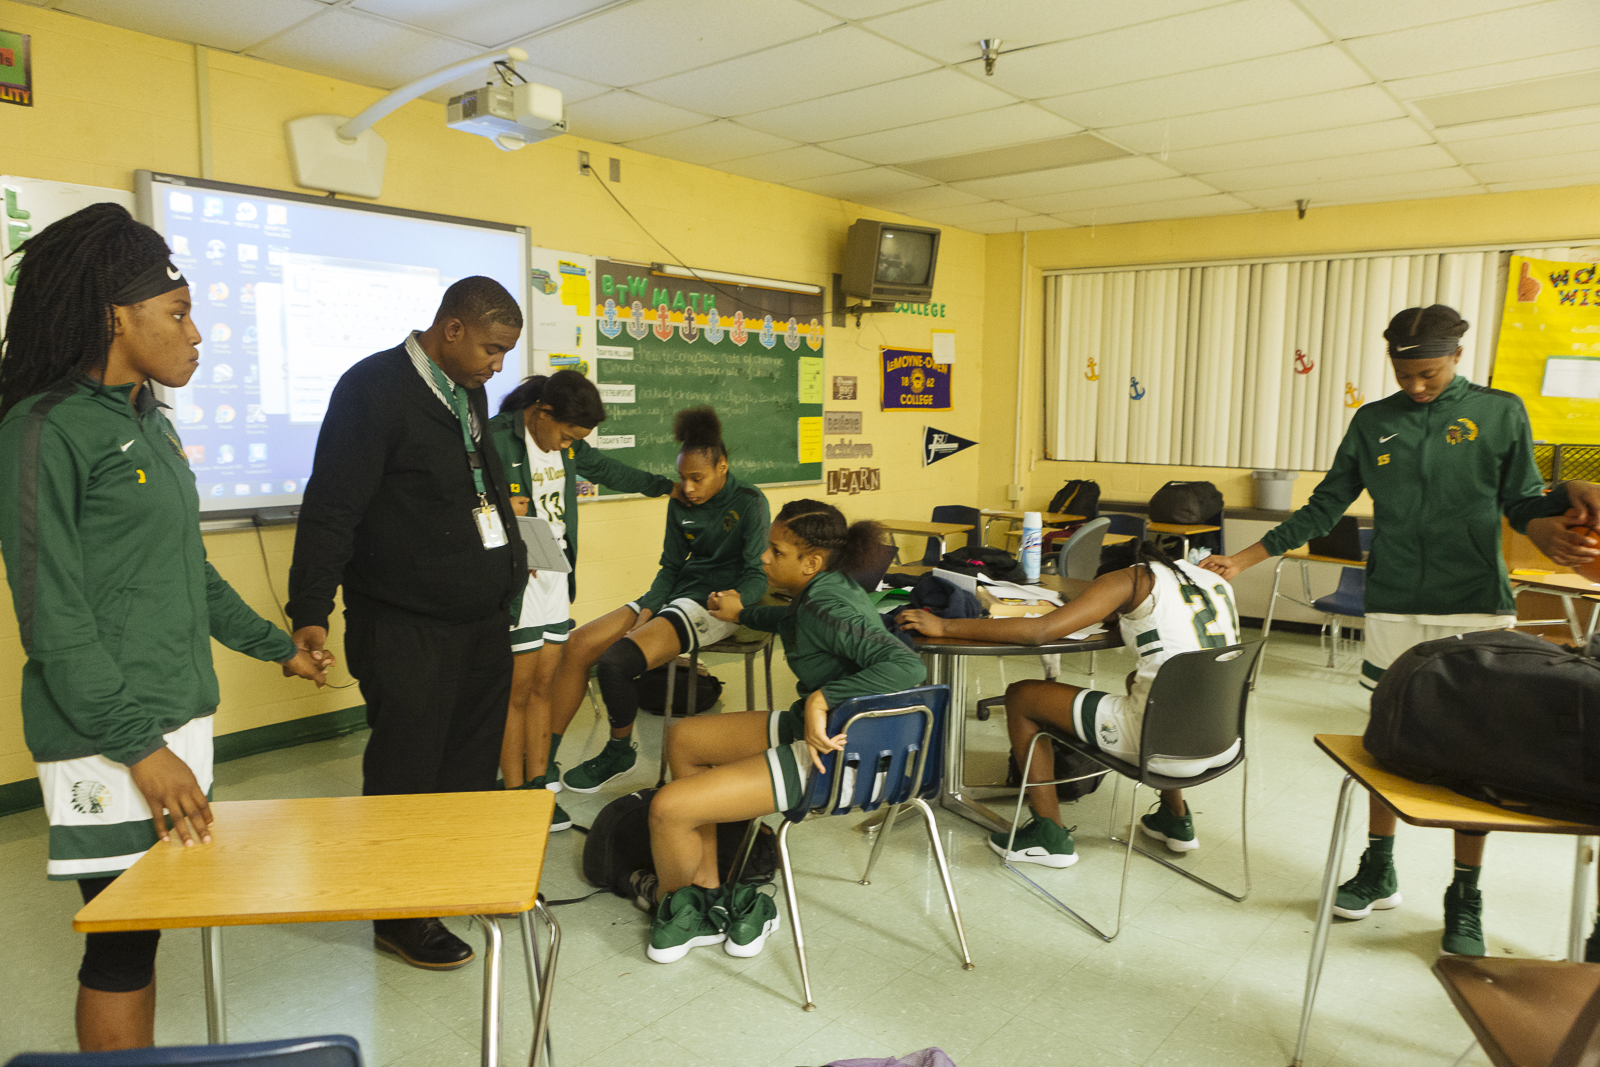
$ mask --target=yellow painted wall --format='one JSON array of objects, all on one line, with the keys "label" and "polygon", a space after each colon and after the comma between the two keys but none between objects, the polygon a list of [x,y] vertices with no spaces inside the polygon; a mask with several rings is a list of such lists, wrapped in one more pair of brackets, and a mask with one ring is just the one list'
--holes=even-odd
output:
[{"label": "yellow painted wall", "polygon": [[[1314,204],[1303,221],[1292,211],[1043,231],[1027,235],[1025,265],[1022,235],[990,235],[985,310],[986,387],[983,427],[991,446],[984,454],[979,506],[1005,506],[1005,487],[1012,482],[1012,450],[995,446],[1000,435],[1017,424],[1019,297],[1026,292],[1026,309],[1022,316],[1024,401],[1021,407],[1021,475],[1026,507],[1042,507],[1067,478],[1092,478],[1101,485],[1102,500],[1146,501],[1168,479],[1208,479],[1217,485],[1229,506],[1251,506],[1254,490],[1248,469],[1050,461],[1043,459],[1043,272],[1058,269],[1484,244],[1508,247],[1563,243],[1600,234],[1600,185],[1321,208]],[[1309,471],[1294,482],[1294,503],[1304,503],[1321,477]],[[1364,495],[1351,512],[1370,514],[1370,502]]]},{"label": "yellow painted wall", "polygon": [[[446,130],[443,106],[418,100],[382,121],[377,128],[390,147],[382,204],[528,225],[535,245],[645,262],[669,258],[576,165],[577,150],[622,160],[623,182],[612,188],[646,224],[689,265],[824,284],[840,261],[847,225],[860,216],[896,217],[844,202],[568,136],[507,154],[482,139]],[[194,175],[200,170],[194,48],[6,0],[0,0],[0,26],[32,35],[37,107],[0,107],[0,173],[129,189],[136,168]],[[865,432],[852,440],[874,446],[873,458],[832,461],[827,466],[876,467],[882,471],[882,491],[836,501],[850,518],[926,518],[934,503],[968,503],[977,496],[981,449],[973,448],[926,470],[919,465],[923,415],[879,412],[874,370],[878,344],[927,347],[932,325],[957,331],[956,410],[926,417],[941,429],[982,440],[986,239],[975,234],[945,229],[934,299],[948,307],[944,320],[889,313],[827,330],[827,374],[858,375],[861,400],[826,403],[827,410],[862,410]],[[294,190],[282,133],[284,120],[313,113],[355,114],[382,94],[377,91],[228,54],[209,52],[214,177],[222,181]],[[659,556],[663,501],[584,503],[577,620],[584,621],[646,590]],[[218,733],[270,724],[359,704],[357,690],[313,694],[309,687],[217,646],[223,698]],[[208,535],[207,548],[218,568],[262,615],[277,618],[254,531]],[[32,777],[13,683],[0,688],[0,784]],[[277,593],[285,596],[292,530],[266,530],[265,547]],[[11,612],[0,612],[0,676],[15,679],[22,661]],[[773,511],[790,498],[824,495],[822,486],[771,491]],[[426,318],[394,325],[397,343],[409,328],[427,326]]]}]

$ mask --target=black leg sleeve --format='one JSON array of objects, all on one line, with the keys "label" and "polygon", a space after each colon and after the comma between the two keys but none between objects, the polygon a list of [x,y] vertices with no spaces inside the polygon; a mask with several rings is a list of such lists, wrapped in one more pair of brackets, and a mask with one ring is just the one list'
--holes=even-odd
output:
[{"label": "black leg sleeve", "polygon": [[597,661],[596,676],[605,703],[610,724],[614,730],[631,725],[636,718],[639,706],[637,679],[648,667],[646,658],[637,644],[628,638],[622,638],[610,646]]}]

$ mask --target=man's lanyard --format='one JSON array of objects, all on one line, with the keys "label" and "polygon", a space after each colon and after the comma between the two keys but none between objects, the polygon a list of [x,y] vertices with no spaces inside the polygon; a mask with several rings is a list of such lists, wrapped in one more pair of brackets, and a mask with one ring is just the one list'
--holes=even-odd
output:
[{"label": "man's lanyard", "polygon": [[470,416],[465,388],[456,386],[430,358],[428,364],[434,383],[446,397],[458,420],[477,492],[482,503],[487,507],[487,493],[478,452],[470,431]]}]

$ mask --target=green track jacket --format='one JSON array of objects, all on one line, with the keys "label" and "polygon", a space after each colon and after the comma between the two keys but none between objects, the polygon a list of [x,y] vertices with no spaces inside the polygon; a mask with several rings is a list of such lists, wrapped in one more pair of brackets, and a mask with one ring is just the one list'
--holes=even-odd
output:
[{"label": "green track jacket", "polygon": [[[576,440],[562,454],[565,477],[561,511],[565,525],[566,556],[575,567],[568,577],[569,599],[576,599],[577,528],[579,516],[577,482],[579,477],[613,490],[658,498],[671,492],[674,482],[670,479],[635,468],[609,457],[583,440]],[[498,453],[512,496],[531,496],[526,484],[527,450],[524,434],[523,409],[503,412],[489,420],[490,438]]]},{"label": "green track jacket", "polygon": [[136,407],[128,401],[132,386],[108,387],[75,380],[17,404],[0,424],[0,541],[26,661],[22,673],[21,700],[26,742],[36,762],[100,755],[129,766],[164,746],[163,734],[215,710],[220,697],[209,638],[256,659],[281,662],[296,654],[292,639],[248,607],[207,561],[199,527],[196,483],[176,435],[149,388],[139,389]]},{"label": "green track jacket", "polygon": [[710,593],[734,588],[746,603],[755,603],[765,595],[767,583],[760,559],[766,548],[771,516],[766,498],[757,487],[740,482],[730,472],[720,493],[699,506],[688,506],[675,499],[669,501],[660,570],[648,592],[637,599],[640,607],[655,613],[673,599],[687,597],[703,603]]},{"label": "green track jacket", "polygon": [[754,605],[742,609],[740,623],[753,629],[778,633],[789,665],[796,676],[801,701],[792,710],[799,711],[805,698],[820,687],[831,708],[855,696],[893,693],[923,684],[927,673],[920,656],[888,632],[869,597],[855,581],[838,571],[825,571],[817,575],[789,606]]},{"label": "green track jacket", "polygon": [[1332,465],[1306,505],[1265,535],[1261,543],[1275,556],[1328,532],[1365,488],[1374,502],[1374,536],[1366,573],[1365,608],[1370,613],[1445,615],[1470,613],[1515,614],[1515,608],[1501,546],[1501,513],[1522,533],[1531,518],[1560,514],[1569,506],[1564,485],[1547,495],[1535,462],[1529,421],[1522,403],[1515,395],[1474,384],[1459,374],[1432,403],[1418,404],[1401,391],[1358,409],[1341,441]]}]

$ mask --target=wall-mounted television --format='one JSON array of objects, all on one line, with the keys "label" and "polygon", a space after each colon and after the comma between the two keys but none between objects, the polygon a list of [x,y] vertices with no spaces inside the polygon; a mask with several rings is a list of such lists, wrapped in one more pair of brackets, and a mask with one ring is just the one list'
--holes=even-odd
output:
[{"label": "wall-mounted television", "polygon": [[849,227],[841,284],[846,295],[876,302],[899,302],[924,303],[931,300],[941,231],[935,228],[918,227],[861,218]]},{"label": "wall-mounted television", "polygon": [[185,388],[161,391],[196,476],[202,512],[207,519],[238,517],[299,506],[330,393],[344,371],[362,358],[402,343],[410,330],[428,328],[446,287],[463,276],[484,275],[496,279],[518,299],[524,314],[523,339],[488,386],[490,413],[526,373],[529,334],[529,248],[526,227],[438,215],[139,170],[135,178],[139,217],[163,235],[191,286],[194,320],[202,335],[200,368]]}]

